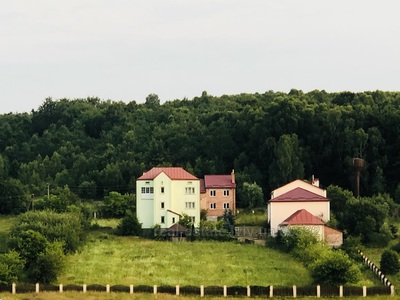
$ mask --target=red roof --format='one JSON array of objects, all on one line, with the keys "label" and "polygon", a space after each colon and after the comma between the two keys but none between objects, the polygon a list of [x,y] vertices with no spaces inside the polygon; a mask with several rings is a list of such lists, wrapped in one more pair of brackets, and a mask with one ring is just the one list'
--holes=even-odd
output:
[{"label": "red roof", "polygon": [[298,187],[275,198],[268,200],[271,202],[308,202],[313,201],[311,202],[320,201],[330,201],[328,198],[321,196],[306,190]]},{"label": "red roof", "polygon": [[236,184],[232,182],[232,175],[205,175],[204,178],[205,187],[208,188],[235,188]]},{"label": "red roof", "polygon": [[198,178],[183,169],[184,168],[178,167],[155,167],[150,170],[146,172],[140,177],[136,180],[154,180],[160,173],[164,173],[172,180],[198,180]]},{"label": "red roof", "polygon": [[320,219],[310,213],[306,210],[302,209],[297,211],[290,216],[286,219],[279,225],[324,225],[324,222]]}]

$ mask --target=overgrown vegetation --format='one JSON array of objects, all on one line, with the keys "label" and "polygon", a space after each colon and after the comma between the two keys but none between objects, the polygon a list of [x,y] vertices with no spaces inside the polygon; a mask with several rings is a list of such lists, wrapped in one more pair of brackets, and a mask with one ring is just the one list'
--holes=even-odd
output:
[{"label": "overgrown vegetation", "polygon": [[353,260],[344,252],[338,249],[329,248],[324,242],[318,241],[316,236],[311,230],[300,228],[291,228],[285,233],[279,230],[276,240],[279,246],[285,251],[290,253],[295,257],[304,263],[306,267],[310,270],[312,278],[316,284],[324,284],[336,286],[352,283],[356,283],[360,280],[361,276],[359,268]]}]

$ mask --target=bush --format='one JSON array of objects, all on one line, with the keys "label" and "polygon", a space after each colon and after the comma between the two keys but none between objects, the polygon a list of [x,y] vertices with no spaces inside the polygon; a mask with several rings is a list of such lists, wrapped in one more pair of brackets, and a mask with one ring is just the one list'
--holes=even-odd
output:
[{"label": "bush", "polygon": [[138,220],[137,215],[130,212],[121,220],[117,227],[117,233],[118,235],[127,236],[139,236],[141,233],[142,229],[142,225]]},{"label": "bush", "polygon": [[0,254],[0,284],[10,284],[14,282],[18,281],[24,267],[25,262],[24,261],[19,255],[16,251],[11,251],[9,252],[4,254]]},{"label": "bush", "polygon": [[397,274],[399,272],[400,268],[399,258],[397,253],[392,250],[385,250],[382,254],[380,262],[380,267],[382,272],[389,275]]},{"label": "bush", "polygon": [[47,283],[51,283],[57,280],[58,275],[62,272],[64,265],[64,258],[63,248],[61,243],[53,243],[48,245],[45,252],[40,254],[38,258],[35,263],[31,264],[31,266],[28,270],[28,277],[34,282]]},{"label": "bush", "polygon": [[70,213],[57,213],[53,211],[30,211],[20,216],[16,225],[11,229],[11,237],[18,237],[22,231],[32,230],[41,234],[50,242],[58,241],[63,242],[65,253],[75,251],[81,243],[84,237],[84,233],[83,228],[84,218],[82,214],[78,212]]},{"label": "bush", "polygon": [[315,282],[319,284],[323,284],[336,286],[345,284],[346,283],[354,283],[358,281],[360,276],[360,271],[356,265],[352,261],[349,256],[339,249],[335,251],[331,250],[326,252],[318,259],[314,263],[310,265],[312,276]]}]

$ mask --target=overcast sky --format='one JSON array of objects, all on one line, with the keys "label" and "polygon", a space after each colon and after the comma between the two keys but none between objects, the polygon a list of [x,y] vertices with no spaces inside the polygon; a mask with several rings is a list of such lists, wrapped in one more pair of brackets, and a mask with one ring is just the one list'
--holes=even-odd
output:
[{"label": "overcast sky", "polygon": [[0,0],[0,113],[28,112],[39,107],[47,97],[76,99],[96,96],[103,100],[143,102],[148,94],[157,93],[162,101],[198,97],[204,90],[213,95],[264,92],[270,90],[288,92],[293,88],[309,91],[316,89],[329,91],[400,90],[400,0],[386,0],[325,0],[163,0],[62,0]]}]

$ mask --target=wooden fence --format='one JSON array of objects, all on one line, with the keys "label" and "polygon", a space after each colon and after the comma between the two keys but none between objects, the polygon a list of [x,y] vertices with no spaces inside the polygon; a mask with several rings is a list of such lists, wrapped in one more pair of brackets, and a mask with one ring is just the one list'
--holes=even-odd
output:
[{"label": "wooden fence", "polygon": [[395,290],[393,285],[388,286],[370,287],[362,286],[364,287],[342,286],[337,287],[329,286],[312,286],[298,287],[294,285],[290,287],[274,286],[203,286],[183,286],[155,285],[151,286],[147,285],[131,285],[127,286],[123,285],[102,285],[96,284],[86,285],[88,284],[78,285],[72,284],[68,285],[58,284],[60,285],[38,284],[18,284],[13,283],[12,285],[0,285],[0,292],[23,293],[58,292],[60,293],[72,291],[85,293],[91,291],[111,293],[111,292],[130,293],[130,294],[137,293],[167,294],[178,295],[198,295],[202,297],[206,296],[243,297],[294,297],[292,298],[309,296],[320,297],[372,296],[381,295],[395,295]]}]

